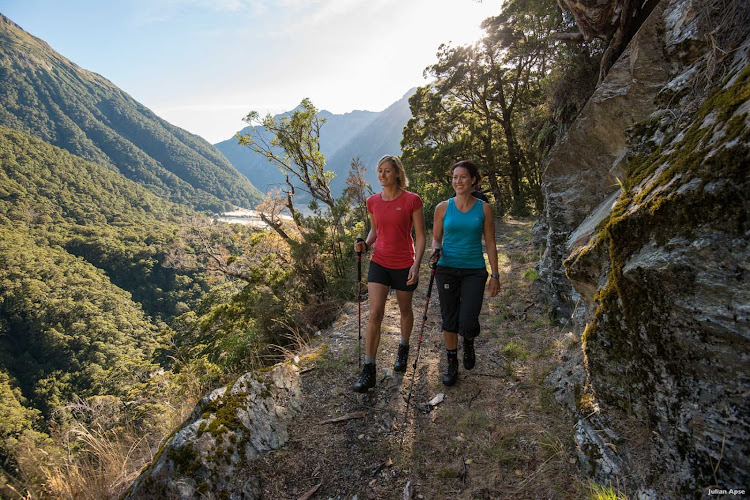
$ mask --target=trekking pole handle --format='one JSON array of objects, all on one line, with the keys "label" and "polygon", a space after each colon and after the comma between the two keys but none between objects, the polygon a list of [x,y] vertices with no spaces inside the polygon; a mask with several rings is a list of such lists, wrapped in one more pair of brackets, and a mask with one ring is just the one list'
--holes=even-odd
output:
[{"label": "trekking pole handle", "polygon": [[432,269],[436,269],[438,261],[439,261],[442,252],[440,248],[435,248],[432,255],[430,258],[430,262],[429,267]]}]

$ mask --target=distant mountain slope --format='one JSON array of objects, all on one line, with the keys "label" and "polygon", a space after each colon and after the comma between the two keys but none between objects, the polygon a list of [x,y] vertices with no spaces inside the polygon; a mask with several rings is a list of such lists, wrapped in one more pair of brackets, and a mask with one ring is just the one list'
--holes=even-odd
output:
[{"label": "distant mountain slope", "polygon": [[194,276],[160,266],[164,250],[177,231],[176,217],[187,214],[185,207],[161,199],[119,173],[82,159],[37,138],[0,126],[0,333],[0,372],[7,372],[18,383],[33,405],[46,413],[62,401],[68,401],[75,394],[81,396],[112,391],[112,373],[131,378],[132,364],[145,363],[149,370],[156,349],[163,346],[160,322],[151,319],[174,316],[184,302],[191,302],[190,284],[201,288]]},{"label": "distant mountain slope", "polygon": [[[337,173],[331,184],[333,191],[339,194],[344,188],[352,157],[359,157],[367,169],[366,178],[375,191],[380,191],[375,170],[378,161],[383,155],[390,154],[401,155],[401,148],[400,144],[403,133],[403,129],[411,116],[408,99],[417,89],[412,89],[400,99],[384,110],[378,113],[376,118],[367,126],[350,139],[345,145],[326,157],[329,169]],[[408,176],[408,165],[406,165],[407,172]]]},{"label": "distant mountain slope", "polygon": [[82,225],[115,224],[125,221],[153,224],[155,220],[166,220],[179,214],[180,207],[159,198],[137,183],[130,181],[120,174],[78,157],[27,134],[0,126],[0,223],[6,222],[1,217],[6,216],[10,221],[23,221],[33,226],[46,223],[58,225],[73,224]]},{"label": "distant mountain slope", "polygon": [[79,67],[56,52],[45,42],[27,33],[7,18],[0,14],[0,124],[32,135],[81,157],[117,170],[129,178],[145,186],[160,197],[201,209],[219,211],[232,205],[253,206],[260,198],[260,193],[244,176],[240,175],[224,157],[206,141],[166,122],[103,77]]},{"label": "distant mountain slope", "polygon": [[188,286],[194,279],[192,275],[162,266],[163,254],[178,229],[178,218],[195,214],[187,208],[161,199],[119,173],[80,158],[29,135],[0,126],[0,227],[35,236],[34,242],[37,247],[52,246],[58,247],[102,270],[113,284],[129,292],[148,314],[155,317],[170,318],[183,311],[185,302],[189,302],[202,291]]},{"label": "distant mountain slope", "polygon": [[[337,174],[331,184],[334,194],[338,195],[345,186],[345,181],[348,174],[350,162],[353,157],[359,157],[368,168],[368,181],[372,184],[376,184],[376,176],[374,170],[377,160],[385,154],[400,154],[400,143],[403,129],[411,115],[409,110],[408,99],[416,89],[412,89],[396,102],[382,112],[355,111],[341,115],[336,115],[324,110],[318,114],[327,120],[321,130],[321,149],[327,160],[327,169]],[[254,185],[263,190],[284,182],[284,178],[277,168],[260,155],[255,154],[245,147],[239,146],[235,138],[231,138],[215,145],[239,171],[248,177]],[[249,131],[249,126],[240,132]]]}]

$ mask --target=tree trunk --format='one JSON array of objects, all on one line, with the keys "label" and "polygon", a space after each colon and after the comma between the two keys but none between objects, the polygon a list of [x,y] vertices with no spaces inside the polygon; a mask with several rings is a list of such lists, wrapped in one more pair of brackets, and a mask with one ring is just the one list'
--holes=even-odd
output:
[{"label": "tree trunk", "polygon": [[505,135],[507,146],[510,171],[510,183],[513,201],[511,212],[515,215],[525,215],[527,211],[523,194],[521,187],[521,168],[519,155],[511,118],[510,113],[504,113],[502,118],[503,120],[503,128]]},{"label": "tree trunk", "polygon": [[494,169],[488,166],[487,170],[488,174],[488,178],[493,196],[495,200],[495,217],[503,217],[505,214],[505,207],[504,207],[502,191],[498,181],[497,175]]}]

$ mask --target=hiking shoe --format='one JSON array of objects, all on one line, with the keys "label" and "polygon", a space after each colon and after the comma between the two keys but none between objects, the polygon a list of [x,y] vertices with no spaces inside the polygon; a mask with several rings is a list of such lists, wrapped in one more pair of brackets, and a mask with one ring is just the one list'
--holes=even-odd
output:
[{"label": "hiking shoe", "polygon": [[448,363],[446,373],[442,377],[442,383],[447,386],[453,386],[457,380],[458,370],[458,361],[457,357],[448,357]]},{"label": "hiking shoe", "polygon": [[463,349],[463,365],[466,370],[471,370],[475,365],[475,351],[473,342],[464,342]]},{"label": "hiking shoe", "polygon": [[407,368],[408,357],[409,353],[409,345],[399,344],[396,360],[394,364],[393,370],[396,372],[405,372]]},{"label": "hiking shoe", "polygon": [[363,365],[362,372],[358,381],[352,386],[352,390],[359,393],[366,393],[368,390],[376,385],[376,365],[373,363],[367,363]]}]

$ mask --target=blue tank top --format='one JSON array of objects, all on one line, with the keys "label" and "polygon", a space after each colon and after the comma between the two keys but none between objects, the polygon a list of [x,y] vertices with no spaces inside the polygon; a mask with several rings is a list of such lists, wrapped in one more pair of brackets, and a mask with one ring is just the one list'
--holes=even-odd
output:
[{"label": "blue tank top", "polygon": [[453,198],[450,198],[443,219],[443,238],[442,255],[438,262],[440,266],[468,269],[486,268],[482,247],[482,241],[483,227],[485,219],[482,200],[477,199],[472,208],[465,213],[461,212],[456,206]]}]

